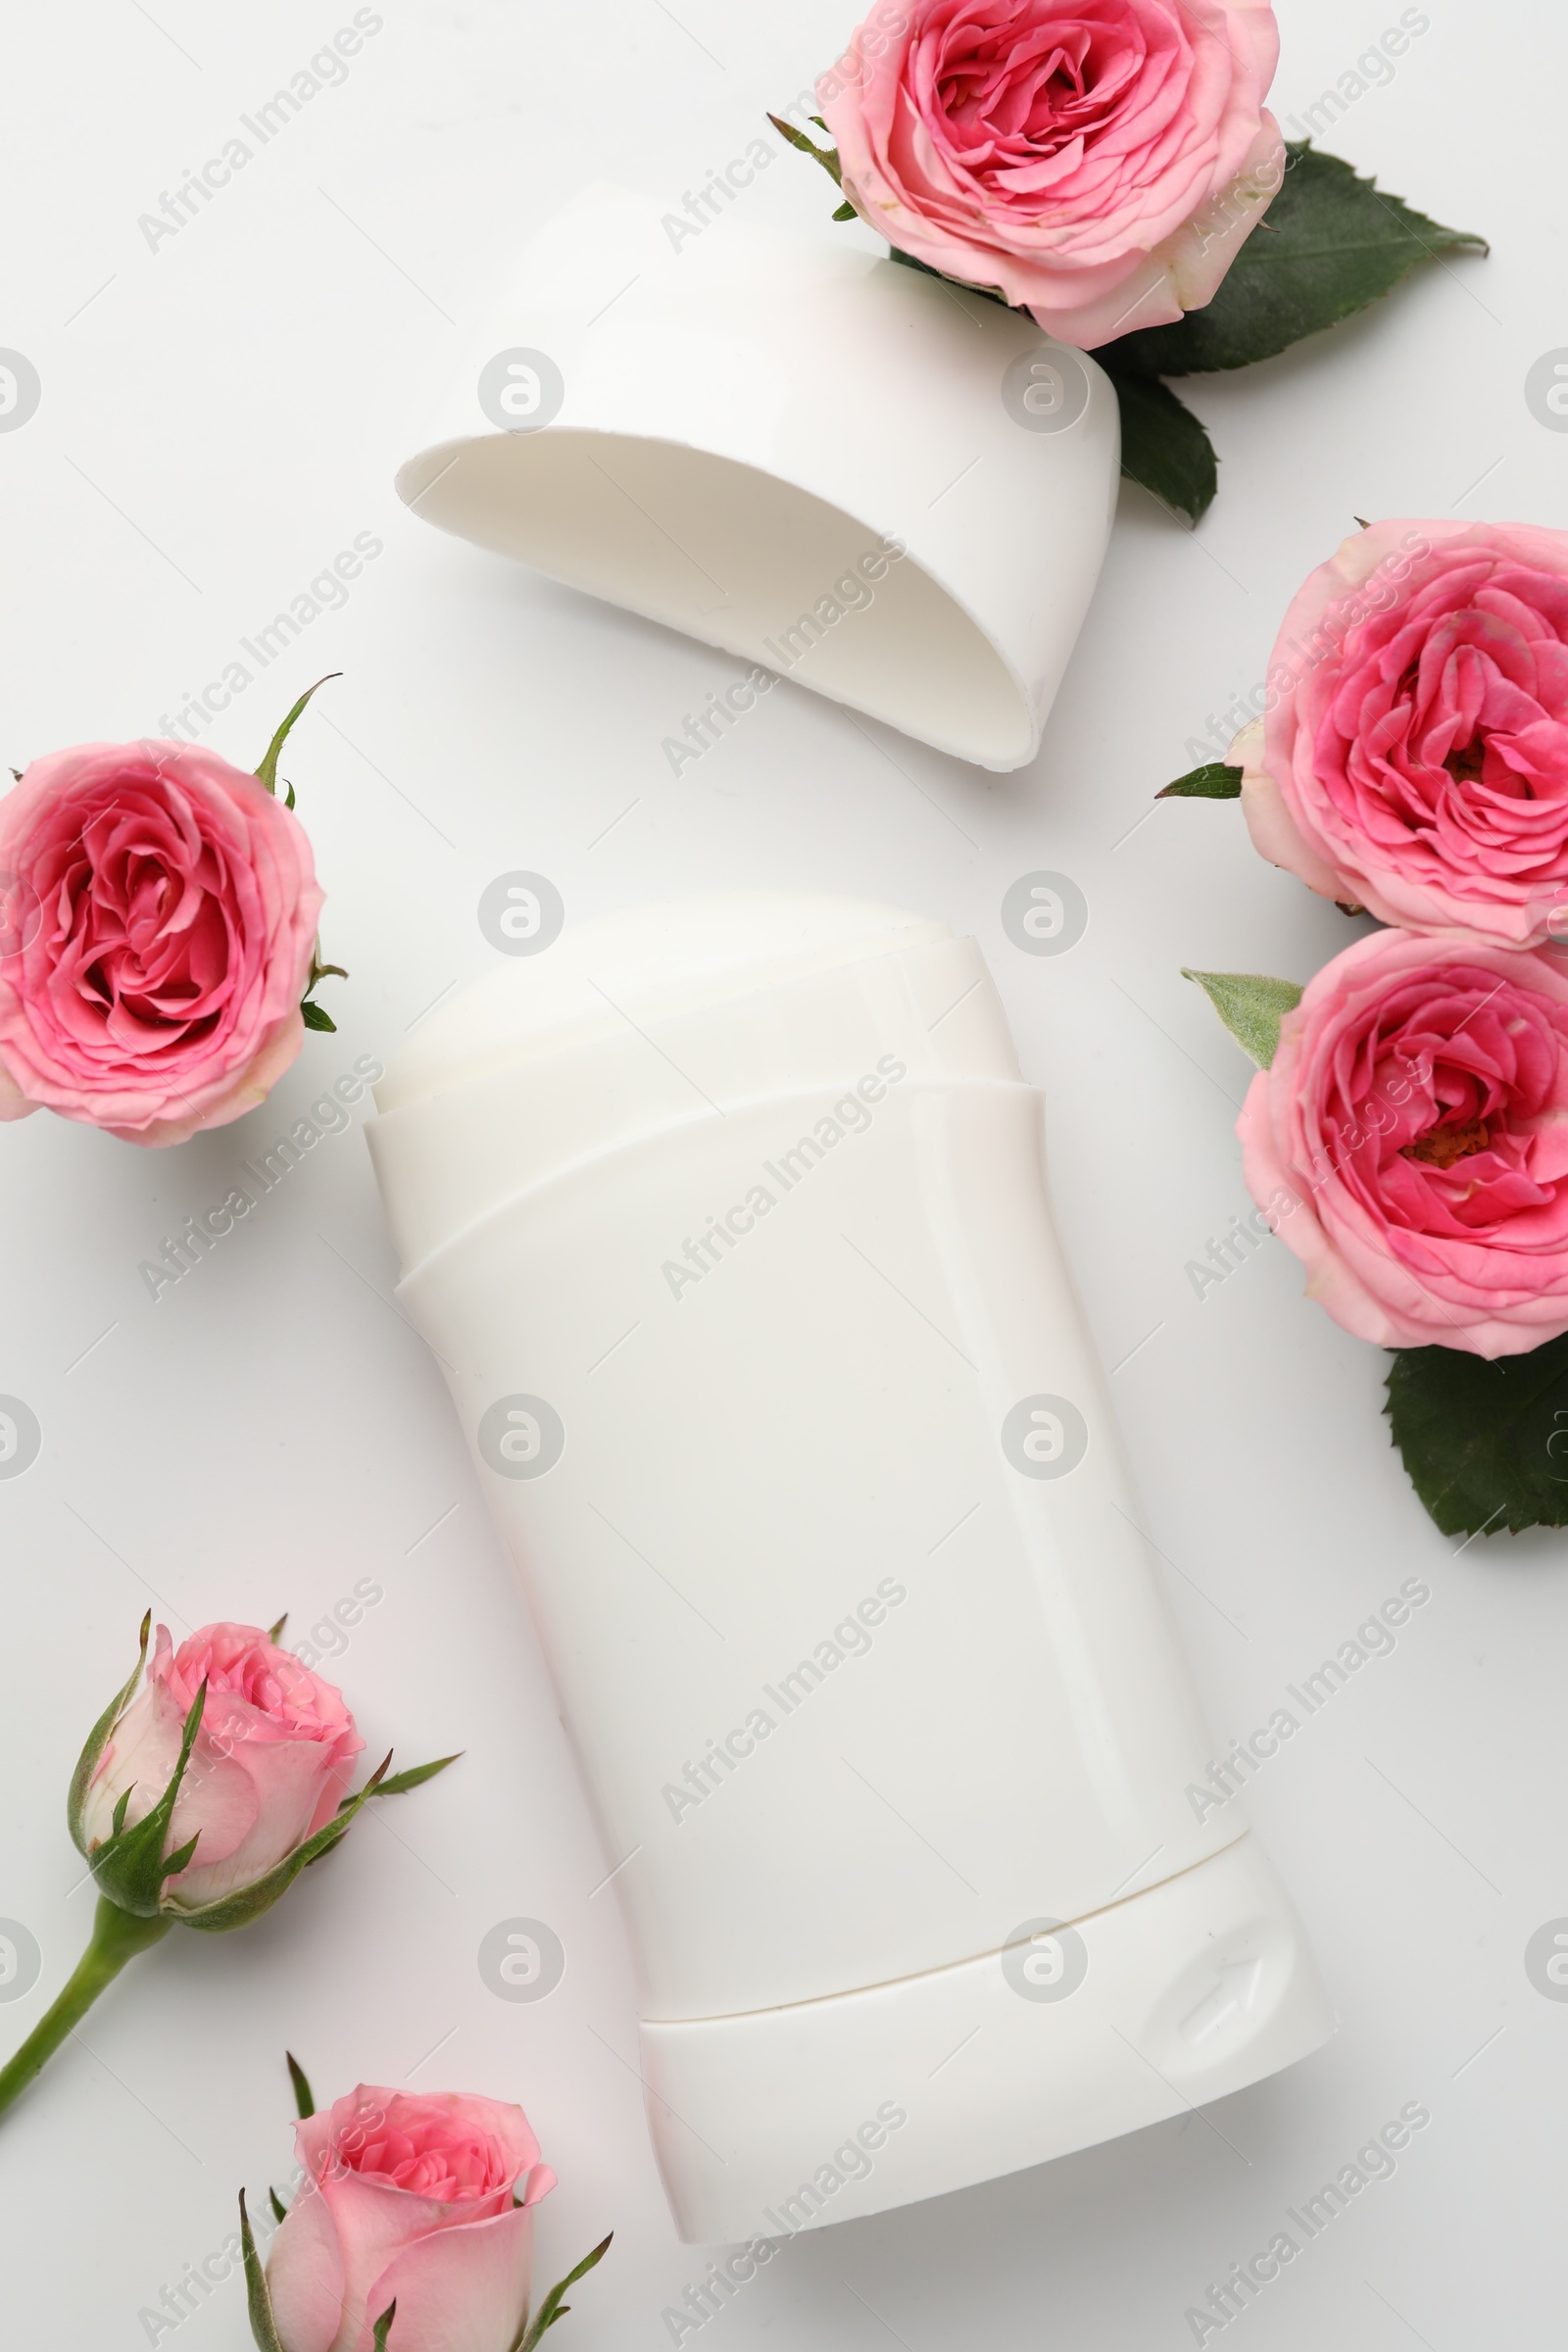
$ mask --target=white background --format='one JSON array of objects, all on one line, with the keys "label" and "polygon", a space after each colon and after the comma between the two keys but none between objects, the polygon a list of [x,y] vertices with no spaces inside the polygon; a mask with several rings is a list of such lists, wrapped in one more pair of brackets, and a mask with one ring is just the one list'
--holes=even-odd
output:
[{"label": "white background", "polygon": [[[1220,500],[1196,536],[1127,488],[1102,583],[1038,761],[999,780],[785,687],[677,782],[660,741],[740,665],[437,535],[400,509],[389,480],[517,241],[589,176],[614,175],[674,206],[836,53],[854,20],[835,0],[757,5],[391,0],[364,53],[181,233],[150,251],[136,221],[350,20],[348,3],[92,0],[12,13],[6,51],[8,269],[0,334],[41,371],[38,414],[0,442],[6,616],[0,760],[151,731],[363,530],[385,552],[205,738],[249,768],[295,691],[338,667],[289,756],[323,882],[340,1035],[315,1038],[264,1111],[172,1152],[144,1152],[45,1115],[3,1131],[1,1386],[39,1414],[42,1456],[0,1492],[6,1694],[0,1717],[1,1910],[36,1935],[42,1978],[0,2013],[0,2042],[30,2027],[85,1940],[92,1899],[62,1823],[69,1769],[151,1605],[173,1627],[290,1611],[301,1635],[365,1575],[386,1589],[335,1666],[374,1755],[468,1751],[441,1783],[377,1815],[256,1929],[220,1941],[177,1934],[125,1977],[0,2132],[0,2331],[29,2352],[125,2352],[148,2339],[137,2313],[231,2230],[236,2190],[288,2173],[287,2042],[330,2097],[360,2079],[521,2098],[562,2180],[538,2220],[546,2280],[612,2225],[616,2246],[565,2324],[581,2352],[668,2343],[661,2312],[701,2270],[668,2224],[643,2131],[629,1966],[547,1687],[433,1362],[388,1301],[395,1271],[360,1135],[329,1138],[208,1262],[154,1305],[136,1266],[361,1053],[389,1056],[433,998],[488,967],[475,902],[498,871],[546,871],[575,919],[648,896],[743,885],[832,887],[939,913],[981,939],[1050,1116],[1055,1201],[1214,1732],[1242,1736],[1409,1575],[1432,1583],[1432,1603],[1265,1770],[1252,1813],[1307,1919],[1344,2021],[1325,2052],[1213,2110],[930,2205],[801,2237],[704,2333],[704,2344],[937,2349],[976,2339],[1132,2349],[1192,2342],[1183,2312],[1410,2099],[1432,2125],[1227,2334],[1281,2351],[1545,2342],[1559,2327],[1568,2014],[1526,1981],[1526,1939],[1568,1907],[1562,1767],[1568,1611],[1559,1536],[1451,1544],[1422,1515],[1379,1417],[1384,1360],[1303,1301],[1297,1262],[1273,1245],[1200,1302],[1183,1268],[1246,1202],[1232,1126],[1249,1070],[1180,964],[1307,975],[1351,936],[1342,916],[1252,857],[1234,808],[1150,802],[1230,700],[1258,681],[1289,594],[1362,514],[1568,519],[1567,446],[1525,408],[1528,367],[1568,338],[1558,165],[1568,24],[1544,1],[1431,0],[1431,28],[1322,142],[1494,251],[1424,272],[1370,316],[1249,374],[1189,387],[1223,455]],[[1300,113],[1400,14],[1396,0],[1284,0],[1279,114]],[[475,1967],[484,1932],[520,1913],[552,1922],[568,1952],[564,1983],[537,2007],[496,2000]],[[1067,871],[1090,901],[1088,936],[1057,960],[1025,957],[1000,929],[1006,885],[1040,866]],[[754,214],[843,238],[813,166],[784,158],[744,198]],[[240,2290],[229,2284],[176,2331],[181,2352],[247,2344]]]}]

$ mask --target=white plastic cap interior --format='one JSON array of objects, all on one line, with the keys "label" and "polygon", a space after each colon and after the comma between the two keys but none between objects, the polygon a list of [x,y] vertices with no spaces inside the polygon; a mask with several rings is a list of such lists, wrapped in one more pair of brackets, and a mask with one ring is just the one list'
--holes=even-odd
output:
[{"label": "white plastic cap interior", "polygon": [[[424,520],[880,718],[921,741],[994,770],[1030,760],[1095,586],[1109,532],[1119,474],[1119,414],[1112,384],[1091,359],[1049,342],[1026,317],[869,253],[844,228],[792,237],[730,214],[675,248],[656,206],[623,190],[597,185],[576,199],[535,237],[475,337],[424,444],[398,471],[398,492]],[[1043,368],[1062,399],[1054,412],[1030,407],[1019,369]]]}]

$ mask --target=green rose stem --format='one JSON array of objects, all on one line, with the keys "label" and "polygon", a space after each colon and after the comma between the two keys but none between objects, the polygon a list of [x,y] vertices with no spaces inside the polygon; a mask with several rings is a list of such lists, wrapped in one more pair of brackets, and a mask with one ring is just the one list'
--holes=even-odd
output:
[{"label": "green rose stem", "polygon": [[132,1958],[161,1940],[175,1923],[172,1916],[136,1917],[100,1895],[96,1909],[92,1937],[74,1972],[42,2019],[0,2072],[0,2113],[4,2113],[32,2082],[63,2041]]}]

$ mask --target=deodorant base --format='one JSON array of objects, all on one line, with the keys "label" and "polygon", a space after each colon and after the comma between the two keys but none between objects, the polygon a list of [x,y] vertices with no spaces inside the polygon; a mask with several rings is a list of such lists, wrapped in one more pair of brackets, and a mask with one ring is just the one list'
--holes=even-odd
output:
[{"label": "deodorant base", "polygon": [[1132,2132],[1250,2084],[1323,2045],[1336,2023],[1296,1911],[1255,1838],[1249,1835],[1207,1861],[1065,1929],[1048,1942],[1021,1941],[952,1967],[824,1999],[731,2016],[673,2023],[642,2022],[641,2043],[650,2126],[663,2180],[684,2242],[770,2239],[945,2193]]}]

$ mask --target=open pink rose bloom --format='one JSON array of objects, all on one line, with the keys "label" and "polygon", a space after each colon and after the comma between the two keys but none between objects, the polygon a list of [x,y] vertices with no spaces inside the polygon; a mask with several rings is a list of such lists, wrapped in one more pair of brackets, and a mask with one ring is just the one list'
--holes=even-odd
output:
[{"label": "open pink rose bloom", "polygon": [[82,1819],[84,1852],[109,1839],[117,1801],[128,1790],[125,1823],[132,1827],[151,1810],[174,1775],[186,1717],[205,1680],[207,1692],[200,1729],[173,1809],[167,1850],[175,1852],[195,1835],[198,1844],[190,1864],[166,1882],[167,1900],[175,1907],[196,1911],[263,1879],[337,1812],[363,1742],[341,1694],[257,1628],[225,1623],[205,1627],[174,1650],[168,1630],[160,1625],[145,1682],[111,1731],[88,1787]]},{"label": "open pink rose bloom", "polygon": [[1262,103],[1278,61],[1279,29],[1263,0],[910,0],[875,8],[842,59],[816,84],[822,116],[839,149],[845,193],[864,220],[892,244],[946,274],[1001,292],[1056,338],[1087,350],[1138,329],[1172,322],[1207,303],[1283,180],[1284,138]]},{"label": "open pink rose bloom", "polygon": [[1348,1331],[1390,1348],[1439,1346],[1494,1358],[1534,1349],[1568,1329],[1568,972],[1553,954],[1483,949],[1390,929],[1358,942],[1319,972],[1282,1024],[1273,1065],[1253,1078],[1239,1124],[1248,1188],[1308,1271],[1307,1292]]},{"label": "open pink rose bloom", "polygon": [[1356,533],[1305,582],[1288,612],[1270,668],[1270,715],[1239,737],[1231,759],[1243,767],[1243,806],[1256,849],[1326,896],[1364,906],[1388,923],[1521,948],[1568,939],[1568,533],[1529,525],[1392,520]]},{"label": "open pink rose bloom", "polygon": [[238,1117],[261,1102],[299,1052],[305,1031],[299,1004],[309,981],[320,904],[309,842],[296,817],[259,782],[204,748],[160,740],[123,745],[85,745],[35,760],[0,805],[0,1119],[22,1118],[42,1105],[140,1144],[167,1145]]},{"label": "open pink rose bloom", "polygon": [[364,2084],[297,2127],[296,2151],[305,2179],[268,2255],[267,2279],[274,2319],[285,2352],[370,2352],[373,2326],[395,2300],[394,2352],[511,2352],[529,2305],[533,2206],[556,2182],[520,2107],[467,2094],[416,2095]]}]

